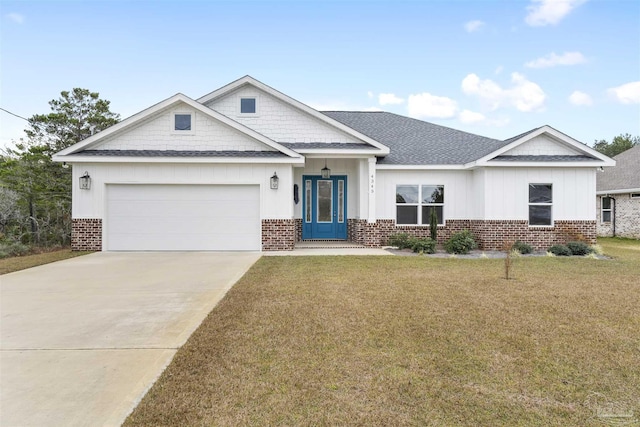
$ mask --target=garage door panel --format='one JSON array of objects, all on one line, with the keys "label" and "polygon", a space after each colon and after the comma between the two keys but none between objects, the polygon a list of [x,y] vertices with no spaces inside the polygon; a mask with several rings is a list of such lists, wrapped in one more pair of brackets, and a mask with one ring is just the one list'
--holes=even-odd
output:
[{"label": "garage door panel", "polygon": [[260,250],[261,225],[259,211],[259,187],[243,185],[198,185],[109,185],[107,191],[106,249],[111,250]]}]

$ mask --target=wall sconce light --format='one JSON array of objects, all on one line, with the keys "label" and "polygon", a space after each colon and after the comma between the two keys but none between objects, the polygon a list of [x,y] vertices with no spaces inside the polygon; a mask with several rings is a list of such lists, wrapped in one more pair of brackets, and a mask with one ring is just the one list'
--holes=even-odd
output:
[{"label": "wall sconce light", "polygon": [[91,180],[90,176],[87,171],[85,171],[83,177],[82,175],[79,179],[79,188],[85,190],[89,190],[91,185]]},{"label": "wall sconce light", "polygon": [[279,177],[278,177],[276,172],[275,171],[273,175],[270,179],[270,188],[275,190],[278,189],[279,183]]},{"label": "wall sconce light", "polygon": [[327,167],[326,160],[325,158],[325,164],[324,168],[321,169],[321,176],[323,179],[327,179],[330,178],[331,170]]}]

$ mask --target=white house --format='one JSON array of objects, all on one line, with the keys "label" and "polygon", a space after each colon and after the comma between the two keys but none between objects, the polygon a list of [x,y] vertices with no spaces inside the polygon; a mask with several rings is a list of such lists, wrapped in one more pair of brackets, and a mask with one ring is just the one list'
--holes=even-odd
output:
[{"label": "white house", "polygon": [[597,175],[597,230],[599,236],[615,236],[640,239],[640,145],[636,145],[612,158],[617,162],[616,167],[607,169]]},{"label": "white house", "polygon": [[615,165],[614,161],[551,127],[543,126],[506,140],[492,139],[385,112],[319,112],[247,75],[196,100],[179,93],[57,154],[53,159],[74,166],[72,248],[78,250],[290,250],[300,240],[347,240],[373,247],[385,244],[390,234],[404,232],[416,235],[429,235],[429,213],[435,209],[439,223],[439,241],[462,229],[471,229],[484,249],[501,248],[505,241],[520,240],[541,248],[581,236],[593,242],[596,235],[596,168]]}]

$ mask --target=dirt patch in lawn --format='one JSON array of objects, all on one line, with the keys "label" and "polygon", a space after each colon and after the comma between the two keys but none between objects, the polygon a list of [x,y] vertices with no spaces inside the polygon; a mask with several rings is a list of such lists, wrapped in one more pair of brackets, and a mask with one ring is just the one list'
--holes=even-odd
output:
[{"label": "dirt patch in lawn", "polygon": [[438,426],[461,425],[521,426],[542,425],[602,425],[607,403],[640,417],[640,314],[640,258],[635,251],[620,251],[614,260],[546,258],[522,258],[515,261],[512,280],[503,279],[503,261],[494,259],[461,260],[420,257],[264,257],[237,283],[192,336],[124,425],[128,426],[241,425],[287,425]]}]

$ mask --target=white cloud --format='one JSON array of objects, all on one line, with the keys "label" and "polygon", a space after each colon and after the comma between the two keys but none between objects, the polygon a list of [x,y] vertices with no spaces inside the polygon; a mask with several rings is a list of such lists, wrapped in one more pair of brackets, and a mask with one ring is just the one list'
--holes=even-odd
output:
[{"label": "white cloud", "polygon": [[566,52],[561,55],[557,55],[554,51],[552,53],[545,56],[526,63],[525,62],[525,67],[534,68],[545,68],[554,67],[560,65],[575,65],[585,63],[587,62],[586,58],[579,52]]},{"label": "white cloud", "polygon": [[608,89],[608,93],[612,96],[619,102],[623,104],[640,104],[640,81],[636,81],[628,83],[612,88]]},{"label": "white cloud", "polygon": [[483,114],[465,109],[459,113],[458,117],[461,122],[467,124],[471,124],[478,123],[482,122],[486,120],[486,118]]},{"label": "white cloud", "polygon": [[369,91],[368,90],[367,95],[369,99],[373,99],[374,97],[374,93],[371,91]]},{"label": "white cloud", "polygon": [[21,24],[25,21],[24,15],[23,15],[16,13],[10,13],[6,16],[10,19],[16,23]]},{"label": "white cloud", "polygon": [[481,80],[476,74],[469,74],[463,79],[461,87],[465,94],[478,96],[491,110],[506,106],[513,106],[520,111],[525,112],[540,110],[544,105],[546,99],[546,95],[539,85],[526,79],[526,77],[518,73],[512,73],[511,78],[512,87],[504,90],[501,86],[489,79]]},{"label": "white cloud", "polygon": [[569,100],[571,104],[578,106],[589,106],[593,105],[593,101],[589,95],[583,92],[575,90],[569,97]]},{"label": "white cloud", "polygon": [[486,24],[482,21],[478,20],[473,20],[466,23],[465,23],[464,27],[467,32],[471,33],[477,31],[483,26]]},{"label": "white cloud", "polygon": [[525,19],[526,23],[531,26],[544,26],[552,24],[553,25],[557,24],[573,10],[585,2],[587,0],[532,0],[530,5],[527,8],[528,14]]},{"label": "white cloud", "polygon": [[385,105],[389,105],[389,104],[393,105],[402,104],[404,101],[404,99],[398,97],[394,94],[390,93],[381,93],[378,97],[379,104],[384,106]]},{"label": "white cloud", "polygon": [[408,95],[408,113],[410,117],[417,118],[451,118],[455,116],[458,108],[456,101],[446,97],[437,96],[424,92],[424,93]]}]

